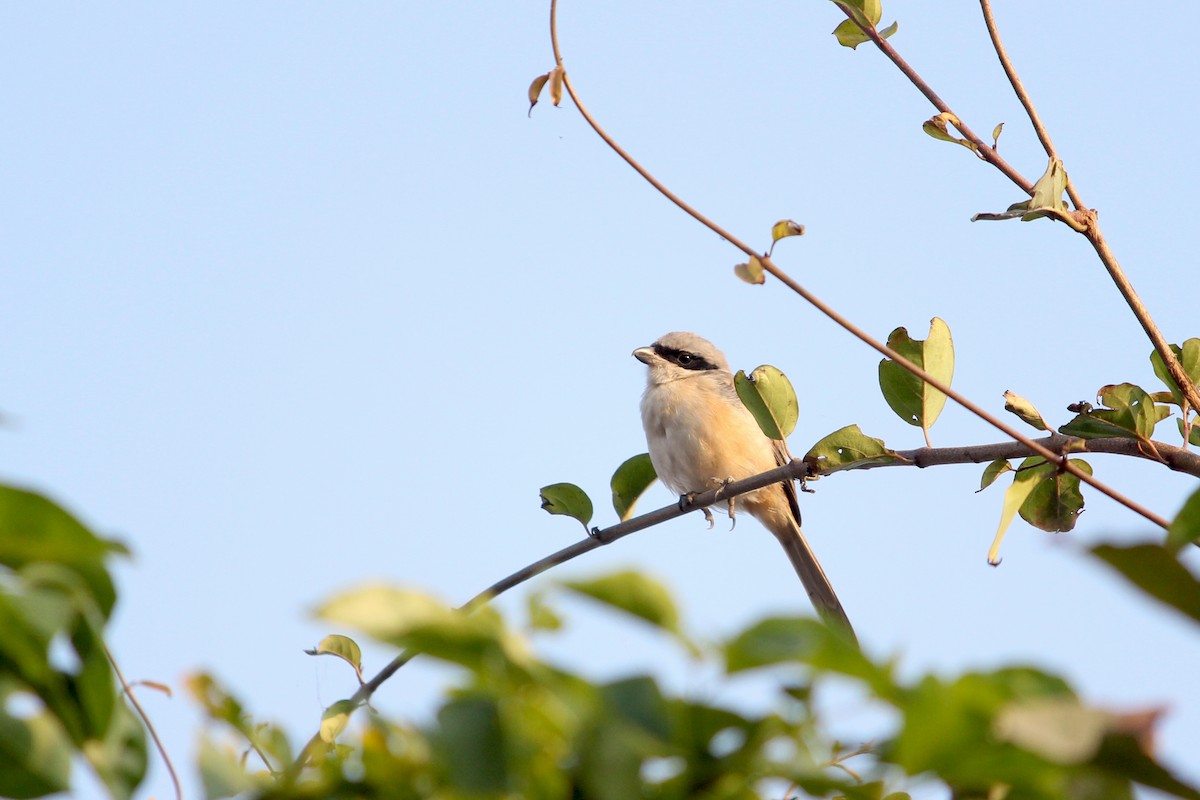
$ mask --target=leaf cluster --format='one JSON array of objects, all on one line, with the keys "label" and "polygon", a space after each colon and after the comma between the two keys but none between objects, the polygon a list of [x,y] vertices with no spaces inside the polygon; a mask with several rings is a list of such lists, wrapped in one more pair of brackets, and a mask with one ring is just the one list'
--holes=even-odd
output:
[{"label": "leaf cluster", "polygon": [[[554,635],[565,627],[553,600],[539,593],[530,599],[524,636],[515,632],[495,611],[465,615],[422,593],[386,586],[364,587],[331,599],[319,612],[327,620],[364,631],[381,642],[418,651],[457,666],[460,679],[426,723],[389,719],[374,712],[359,726],[338,732],[301,777],[274,780],[249,770],[231,783],[233,760],[221,761],[220,780],[206,776],[206,785],[259,797],[419,797],[514,796],[538,798],[747,798],[770,797],[904,798],[917,781],[939,781],[960,797],[1071,798],[1132,798],[1134,786],[1150,786],[1175,797],[1200,798],[1153,758],[1149,744],[1158,715],[1154,710],[1123,714],[1086,706],[1061,678],[1030,667],[1015,666],[951,677],[926,675],[902,681],[890,660],[872,660],[844,635],[809,617],[765,617],[715,642],[700,643],[682,626],[680,613],[666,588],[640,573],[625,572],[558,584],[552,591],[580,596],[652,629],[723,687],[764,673],[776,681],[775,701],[767,711],[749,712],[666,689],[654,674],[642,673],[596,682],[538,658],[532,638]],[[894,722],[874,743],[848,748],[823,734],[826,721],[812,697],[835,678],[864,701],[890,708]],[[327,714],[345,713],[336,703]]]},{"label": "leaf cluster", "polygon": [[80,756],[113,798],[129,798],[145,774],[147,762],[146,735],[141,723],[124,703],[103,641],[103,630],[116,602],[116,593],[106,564],[110,556],[125,553],[123,546],[96,536],[66,510],[40,494],[0,485],[0,797],[38,797],[70,788],[73,761]]}]

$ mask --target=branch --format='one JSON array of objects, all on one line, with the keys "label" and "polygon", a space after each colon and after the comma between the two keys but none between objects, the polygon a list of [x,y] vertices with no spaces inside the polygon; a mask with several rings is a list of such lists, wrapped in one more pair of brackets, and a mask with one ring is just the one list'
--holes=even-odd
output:
[{"label": "branch", "polygon": [[[888,57],[905,76],[929,101],[939,112],[954,114],[956,119],[961,120],[930,86],[907,62],[886,39],[882,38],[873,25],[865,26],[843,3],[834,3],[856,24],[884,55]],[[1033,183],[1027,180],[1000,155],[996,149],[989,145],[977,135],[964,123],[956,122],[955,127],[963,136],[974,145],[980,157],[993,165],[1022,190],[1032,196],[1033,192]]]},{"label": "branch", "polygon": [[[1200,478],[1200,455],[1189,450],[1157,441],[1150,442],[1152,448],[1146,448],[1138,439],[1119,437],[1084,439],[1054,433],[1035,441],[1059,455],[1086,453],[1110,454],[1136,457],[1166,465],[1170,469]],[[1016,441],[958,447],[930,448],[896,451],[896,453],[912,462],[911,466],[922,468],[952,464],[981,463],[1002,459],[1024,458],[1035,454]],[[894,464],[875,464],[865,467],[890,466]],[[1160,458],[1156,458],[1148,449],[1156,452]]]},{"label": "branch", "polygon": [[[1036,134],[1050,160],[1057,160],[1058,156],[1047,130],[1044,126],[1027,92],[1007,54],[999,35],[992,12],[990,0],[980,0],[981,7],[986,27],[1002,67],[1017,97],[1025,109]],[[1082,210],[1087,208],[1068,176],[1066,190],[1076,209]]]},{"label": "branch", "polygon": [[[1168,344],[1123,271],[1105,239],[1093,212],[1088,211],[1068,173],[1066,190],[1077,211],[1090,213],[1091,217],[1080,232],[1088,238],[1109,275],[1163,361],[1172,378],[1187,397],[1193,408],[1200,408],[1200,392],[1175,357]],[[999,60],[1047,155],[1052,160],[1057,160],[1058,156],[1047,130],[1043,124],[1001,41],[991,8],[991,0],[980,0],[981,9],[988,32]],[[920,90],[922,84],[915,84]]]},{"label": "branch", "polygon": [[173,764],[151,720],[137,699],[130,684],[126,680],[106,643],[101,641],[103,650],[125,695],[146,727],[165,766],[172,782],[177,800],[182,800],[183,796],[181,785]]}]

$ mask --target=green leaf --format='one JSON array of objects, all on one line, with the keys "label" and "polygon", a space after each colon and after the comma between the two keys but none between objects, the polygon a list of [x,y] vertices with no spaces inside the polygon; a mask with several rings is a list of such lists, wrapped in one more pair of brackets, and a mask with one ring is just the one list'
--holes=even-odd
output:
[{"label": "green leaf", "polygon": [[730,674],[784,663],[802,663],[862,680],[881,698],[891,698],[898,690],[887,666],[877,666],[864,655],[854,640],[843,631],[810,617],[768,617],[751,625],[727,641],[723,648],[726,673]]},{"label": "green leaf", "polygon": [[[1034,488],[1020,508],[1020,515],[1025,521],[1041,530],[1049,532],[1067,532],[1072,530],[1085,503],[1080,490],[1080,479],[1072,473],[1058,470],[1055,464],[1043,463],[1041,467],[1036,467],[1024,475],[1019,473],[1016,479],[1034,482]],[[1080,459],[1071,459],[1071,463],[1087,474],[1092,475],[1092,469],[1088,463]]]},{"label": "green leaf", "polygon": [[[1186,373],[1193,383],[1200,383],[1200,338],[1191,338],[1184,342],[1182,347],[1175,345],[1169,345],[1170,349],[1180,363]],[[1179,388],[1172,379],[1159,353],[1155,350],[1151,352],[1150,358],[1155,374],[1171,393],[1175,405],[1182,406],[1183,397]]]},{"label": "green leaf", "polygon": [[654,678],[643,675],[621,680],[602,686],[600,695],[606,707],[612,714],[639,731],[663,742],[669,741],[671,736],[668,706]]},{"label": "green leaf", "polygon": [[75,748],[58,722],[47,710],[28,717],[11,717],[8,704],[13,694],[18,691],[20,685],[5,674],[0,674],[0,762],[5,766],[0,771],[0,797],[15,798],[32,798],[67,790],[70,786],[71,756]]},{"label": "green leaf", "polygon": [[270,785],[271,777],[264,775],[257,776],[249,774],[245,766],[241,753],[228,744],[217,744],[206,737],[201,740],[197,758],[197,765],[206,798],[225,798],[252,793],[255,789],[264,790]]},{"label": "green leaf", "polygon": [[998,139],[1002,132],[1005,123],[1002,122],[997,124],[993,130],[992,134],[993,138],[993,147],[994,149],[998,148]]},{"label": "green leaf", "polygon": [[323,638],[314,649],[303,651],[309,655],[332,655],[342,659],[352,666],[360,682],[363,683],[361,660],[362,656],[360,646],[352,639],[343,635],[333,634]]},{"label": "green leaf", "polygon": [[774,440],[785,440],[793,431],[798,420],[799,413],[797,396],[790,382],[783,372],[770,365],[760,365],[748,376],[740,369],[734,378],[734,386],[739,397],[755,418],[760,428],[767,437]]},{"label": "green leaf", "polygon": [[336,702],[325,709],[322,715],[319,730],[319,737],[328,744],[332,744],[348,725],[350,717],[358,706],[347,698]]},{"label": "green leaf", "polygon": [[[888,404],[900,418],[911,424],[922,428],[928,443],[928,431],[944,408],[947,396],[914,375],[894,361],[884,358],[879,365],[879,378],[881,389]],[[953,344],[949,328],[942,319],[935,317],[931,321],[928,337],[925,341],[912,339],[904,327],[896,328],[888,338],[888,347],[946,385],[951,383],[954,367]]]},{"label": "green leaf", "polygon": [[887,39],[894,35],[898,30],[898,19],[883,29],[878,31],[879,35],[882,39]]},{"label": "green leaf", "polygon": [[1156,789],[1160,792],[1187,800],[1200,800],[1200,790],[1181,781],[1146,752],[1144,743],[1129,735],[1110,735],[1103,741],[1100,752],[1093,762],[1107,772],[1123,776],[1143,786]]},{"label": "green leaf", "polygon": [[887,447],[881,439],[869,437],[862,433],[858,425],[849,425],[826,436],[813,445],[803,459],[813,467],[814,471],[820,474],[827,474],[838,471],[866,467],[874,465],[903,462],[906,460]]},{"label": "green leaf", "polygon": [[1001,474],[1012,470],[1010,463],[1005,459],[997,459],[989,464],[985,469],[981,479],[980,491],[991,485]]},{"label": "green leaf", "polygon": [[53,562],[69,567],[83,579],[105,617],[111,612],[117,595],[105,564],[106,557],[113,553],[127,553],[126,549],[117,543],[99,538],[69,513],[42,495],[0,485],[0,564],[15,570],[34,562]]},{"label": "green leaf", "polygon": [[1005,401],[1005,410],[1011,412],[1036,429],[1045,431],[1049,429],[1039,412],[1028,400],[1010,391],[1006,391],[1003,396]]},{"label": "green leaf", "polygon": [[851,19],[847,19],[840,23],[832,32],[842,46],[852,49],[856,49],[858,45],[870,41],[870,37]]},{"label": "green leaf", "polygon": [[108,791],[109,796],[115,800],[129,800],[145,775],[148,761],[145,731],[141,723],[126,706],[120,705],[110,719],[110,723],[102,737],[89,740],[81,750]]},{"label": "green leaf", "polygon": [[1178,561],[1170,550],[1157,544],[1125,545],[1100,545],[1091,549],[1091,553],[1121,573],[1125,578],[1150,596],[1181,612],[1195,621],[1200,622],[1200,582]]},{"label": "green leaf", "polygon": [[789,219],[785,219],[779,221],[772,226],[771,234],[773,243],[785,238],[795,236],[802,236],[805,232],[804,226],[801,224]]},{"label": "green leaf", "polygon": [[566,588],[675,634],[681,633],[678,610],[670,594],[663,585],[634,571],[623,571],[589,580],[566,581],[561,584]]},{"label": "green leaf", "polygon": [[630,458],[621,464],[614,473],[610,482],[613,506],[620,520],[624,521],[632,516],[636,503],[641,496],[657,478],[655,470],[649,454],[643,453]]},{"label": "green leaf", "polygon": [[1169,526],[1166,541],[1166,548],[1174,554],[1178,554],[1186,545],[1200,541],[1200,489],[1190,495]]},{"label": "green leaf", "polygon": [[1181,437],[1186,439],[1191,445],[1200,446],[1200,418],[1193,416],[1189,421],[1190,425],[1186,426],[1182,418],[1176,418],[1177,426]]},{"label": "green leaf", "polygon": [[593,514],[593,505],[587,494],[579,487],[570,483],[559,483],[543,487],[540,491],[541,507],[553,515],[564,515],[579,520],[586,530]]},{"label": "green leaf", "polygon": [[527,596],[527,611],[529,629],[536,630],[552,631],[561,629],[563,625],[563,620],[556,610],[546,604],[544,594],[539,591],[532,591]]},{"label": "green leaf", "polygon": [[740,633],[724,646],[725,670],[731,674],[745,670],[791,662],[803,662],[815,655],[824,640],[824,625],[811,618],[775,617],[761,620]]},{"label": "green leaf", "polygon": [[1098,393],[1099,401],[1108,408],[1085,410],[1059,429],[1061,433],[1082,438],[1124,437],[1138,439],[1147,445],[1158,422],[1170,415],[1170,408],[1156,404],[1151,396],[1138,386],[1128,383],[1103,386]]},{"label": "green leaf", "polygon": [[374,638],[401,648],[408,648],[473,669],[513,667],[520,670],[528,659],[524,647],[505,630],[494,609],[483,607],[468,615],[455,610],[428,594],[403,588],[376,584],[362,586],[335,596],[318,608],[317,616],[362,630]]},{"label": "green leaf", "polygon": [[438,726],[434,738],[435,748],[444,776],[452,787],[467,793],[502,793],[509,789],[507,762],[507,740],[504,734],[497,702],[494,698],[485,696],[471,696],[452,700],[440,709],[437,715]]},{"label": "green leaf", "polygon": [[752,285],[762,285],[765,281],[765,271],[761,261],[758,257],[751,255],[748,262],[735,265],[734,271],[736,276],[742,280]]}]

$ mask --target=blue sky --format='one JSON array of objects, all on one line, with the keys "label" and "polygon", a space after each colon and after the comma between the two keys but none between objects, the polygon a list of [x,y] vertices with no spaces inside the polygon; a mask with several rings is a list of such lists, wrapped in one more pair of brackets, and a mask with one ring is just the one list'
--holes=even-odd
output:
[{"label": "blue sky", "polygon": [[[0,14],[0,142],[2,292],[0,480],[46,490],[98,530],[126,541],[136,556],[118,569],[121,598],[111,641],[127,675],[179,685],[187,671],[213,669],[262,717],[306,738],[324,706],[352,692],[349,671],[301,655],[328,630],[307,612],[334,591],[375,578],[426,588],[454,603],[577,537],[578,527],[538,509],[539,486],[572,480],[603,501],[612,469],[645,447],[637,410],[645,369],[628,354],[670,329],[695,329],[722,347],[736,369],[774,363],[798,385],[802,411],[793,451],[850,422],[902,449],[921,445],[920,432],[893,416],[876,388],[877,358],[776,283],[749,288],[731,275],[740,254],[669,205],[605,148],[568,105],[525,110],[529,80],[552,67],[545,4],[273,3],[8,4]],[[815,293],[881,338],[900,324],[921,337],[935,314],[951,325],[958,357],[955,386],[997,411],[1008,388],[1029,398],[1057,425],[1070,419],[1064,406],[1126,379],[1156,389],[1147,342],[1084,240],[1049,222],[969,223],[970,216],[1021,200],[1017,190],[963,149],[927,138],[919,127],[934,111],[876,51],[841,49],[829,34],[840,18],[831,3],[563,4],[559,20],[568,71],[592,112],[662,180],[742,238],[765,247],[777,218],[800,220],[809,234],[779,245],[776,261]],[[1160,745],[1166,759],[1195,781],[1200,722],[1196,629],[1129,590],[1081,554],[1088,544],[1150,535],[1142,521],[1093,492],[1075,534],[1057,537],[1015,525],[998,570],[984,564],[1000,508],[1000,487],[976,496],[980,467],[853,473],[820,481],[804,499],[805,527],[868,649],[898,656],[906,670],[956,671],[1030,661],[1065,673],[1089,701],[1118,709],[1167,704]],[[1195,128],[1196,52],[1149,35],[1144,15],[1123,3],[998,7],[1000,29],[1070,171],[1136,286],[1171,342],[1197,335],[1189,206],[1199,172],[1186,133]],[[632,565],[660,577],[678,594],[691,627],[711,638],[769,612],[808,611],[802,592],[772,538],[748,519],[732,534],[689,517],[616,544],[560,571],[574,577]],[[1031,180],[1046,162],[991,52],[975,4],[888,3],[883,21],[900,20],[894,44],[977,132],[1005,121],[1001,152]],[[597,677],[657,667],[662,644],[572,604],[572,631],[545,651]],[[1095,456],[1096,475],[1169,517],[1196,482],[1151,465]],[[448,673],[416,663],[380,691],[376,705],[395,714],[424,714]],[[188,765],[199,718],[185,698],[146,700],[177,760]],[[939,445],[997,441],[987,426],[950,406],[932,433]],[[142,796],[169,794],[157,764]],[[655,487],[643,509],[673,501]],[[391,654],[369,650],[368,672]],[[501,605],[519,613],[523,589]]]}]

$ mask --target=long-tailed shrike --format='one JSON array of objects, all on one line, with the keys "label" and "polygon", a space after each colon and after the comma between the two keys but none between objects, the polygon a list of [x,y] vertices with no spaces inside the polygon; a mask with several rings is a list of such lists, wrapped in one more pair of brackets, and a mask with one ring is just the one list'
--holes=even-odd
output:
[{"label": "long-tailed shrike", "polygon": [[[786,444],[767,438],[735,392],[733,377],[724,354],[704,338],[689,332],[667,333],[650,346],[637,349],[632,355],[649,367],[647,385],[640,407],[650,456],[659,478],[671,490],[683,495],[705,492],[731,480],[740,480],[788,463]],[[802,533],[801,520],[794,481],[771,485],[739,497],[736,504],[761,522],[781,543],[817,611],[827,620],[853,632],[848,617]]]}]

